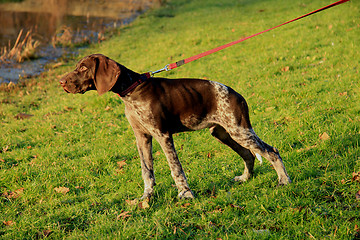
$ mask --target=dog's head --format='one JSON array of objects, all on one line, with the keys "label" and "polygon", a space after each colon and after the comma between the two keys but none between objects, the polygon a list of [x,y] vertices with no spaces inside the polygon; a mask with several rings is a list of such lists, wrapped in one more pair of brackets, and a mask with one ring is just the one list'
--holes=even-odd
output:
[{"label": "dog's head", "polygon": [[61,85],[67,93],[84,93],[90,90],[97,90],[100,96],[105,93],[111,89],[115,84],[121,72],[120,66],[113,60],[103,55],[99,54],[92,54],[80,60],[76,66],[75,70],[65,75],[60,81]]}]

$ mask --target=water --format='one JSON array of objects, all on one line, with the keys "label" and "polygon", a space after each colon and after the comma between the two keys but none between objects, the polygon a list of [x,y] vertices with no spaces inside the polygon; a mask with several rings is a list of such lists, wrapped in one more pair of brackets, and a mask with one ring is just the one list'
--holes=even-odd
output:
[{"label": "water", "polygon": [[[23,37],[27,31],[32,30],[32,35],[34,40],[42,42],[37,53],[38,58],[20,63],[12,61],[8,63],[0,63],[0,83],[17,82],[20,78],[24,78],[40,74],[44,70],[44,66],[48,63],[57,59],[70,51],[65,47],[53,46],[55,42],[63,41],[63,43],[70,40],[70,39],[62,37],[66,31],[71,32],[71,37],[71,41],[80,44],[101,41],[104,33],[107,30],[129,22],[139,14],[148,8],[158,3],[156,0],[27,0],[17,3],[10,3],[0,4],[0,48],[5,46],[9,49],[13,46],[21,29],[24,31]],[[53,39],[55,35],[59,38],[57,40]]]}]

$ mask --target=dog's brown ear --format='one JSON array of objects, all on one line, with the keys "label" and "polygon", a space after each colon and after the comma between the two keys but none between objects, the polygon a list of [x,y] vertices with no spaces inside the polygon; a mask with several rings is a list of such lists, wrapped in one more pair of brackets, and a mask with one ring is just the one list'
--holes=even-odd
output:
[{"label": "dog's brown ear", "polygon": [[96,88],[99,95],[101,95],[109,91],[115,84],[119,76],[121,71],[120,68],[117,63],[113,60],[103,55],[99,54],[95,54],[90,56],[94,59],[95,63],[94,76],[94,83]]}]

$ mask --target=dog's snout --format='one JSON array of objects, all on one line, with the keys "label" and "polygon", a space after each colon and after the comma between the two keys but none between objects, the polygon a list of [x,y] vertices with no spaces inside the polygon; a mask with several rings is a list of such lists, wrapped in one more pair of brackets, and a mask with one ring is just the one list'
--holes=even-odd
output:
[{"label": "dog's snout", "polygon": [[68,91],[66,84],[67,86],[67,79],[64,77],[60,79],[59,82],[62,87],[63,88],[65,92],[69,93],[69,89]]},{"label": "dog's snout", "polygon": [[61,80],[59,81],[61,86],[64,87],[65,86],[67,81],[66,80],[65,78],[61,78],[63,79],[59,79]]}]

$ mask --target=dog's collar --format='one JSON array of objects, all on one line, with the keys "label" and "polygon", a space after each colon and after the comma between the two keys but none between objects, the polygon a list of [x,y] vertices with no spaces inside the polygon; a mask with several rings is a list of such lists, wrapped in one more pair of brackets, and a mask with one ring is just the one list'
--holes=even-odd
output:
[{"label": "dog's collar", "polygon": [[[139,85],[144,82],[151,77],[151,75],[148,71],[147,73],[141,74],[138,80],[137,80],[131,85],[126,89],[124,91],[120,92],[119,96],[121,97],[125,97],[126,95],[132,91]],[[129,77],[131,78],[130,75]]]}]

